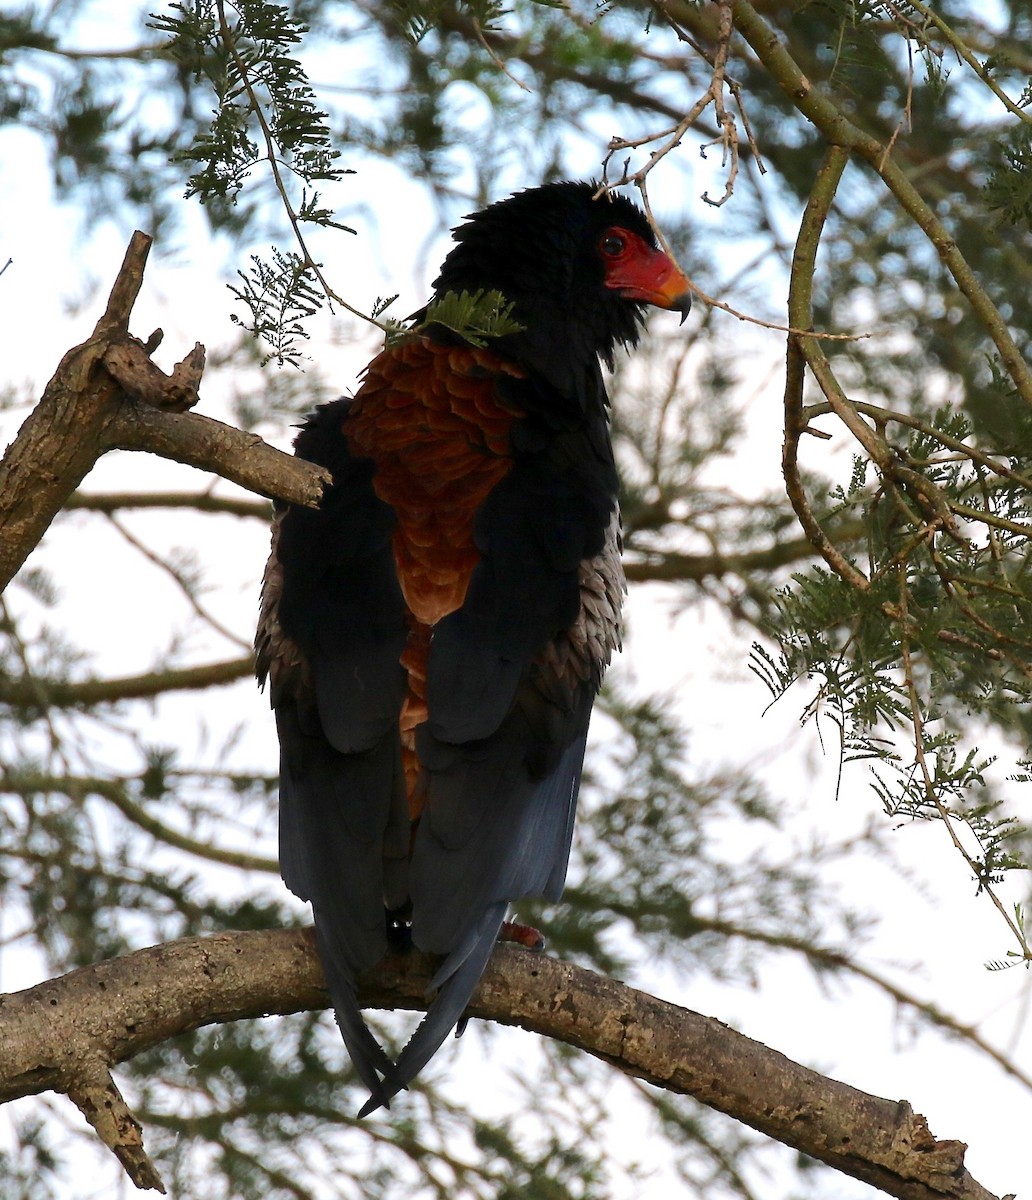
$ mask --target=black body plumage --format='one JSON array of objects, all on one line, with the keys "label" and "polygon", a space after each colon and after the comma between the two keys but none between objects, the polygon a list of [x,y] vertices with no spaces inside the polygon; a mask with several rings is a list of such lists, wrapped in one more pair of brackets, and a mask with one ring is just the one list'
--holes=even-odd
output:
[{"label": "black body plumage", "polygon": [[[614,226],[656,247],[643,215],[625,199],[593,199],[594,185],[562,183],[522,192],[469,217],[435,280],[435,292],[499,289],[524,328],[474,352],[433,326],[374,360],[355,398],[323,406],[308,419],[295,442],[296,454],[329,468],[334,479],[317,511],[288,505],[276,517],[257,640],[259,677],[269,678],[281,747],[281,865],[287,886],[312,904],[319,948],[341,1030],[358,1073],[371,1092],[367,1111],[387,1102],[414,1077],[459,1021],[494,946],[509,903],[532,894],[558,899],[564,882],[592,701],[619,637],[620,571],[616,476],[600,362],[638,339],[644,303],[608,286],[599,240]],[[415,946],[442,957],[428,1014],[394,1064],[369,1034],[356,1004],[356,976],[376,963],[387,948],[387,924],[408,923]],[[442,563],[458,563],[450,609],[412,554],[432,557],[419,540],[426,528],[442,539]],[[487,466],[498,475],[475,505],[463,496],[465,453],[473,481]],[[489,410],[491,426],[480,437],[478,413]],[[440,426],[441,478],[432,465]]]}]

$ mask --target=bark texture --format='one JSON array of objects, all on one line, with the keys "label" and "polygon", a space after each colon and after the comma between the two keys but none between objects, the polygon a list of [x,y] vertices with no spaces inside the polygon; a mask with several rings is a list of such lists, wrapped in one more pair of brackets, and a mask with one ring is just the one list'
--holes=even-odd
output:
[{"label": "bark texture", "polygon": [[158,329],[144,342],[127,332],[132,309],[141,288],[151,239],[138,231],[132,237],[103,314],[89,339],[65,354],[39,402],[23,424],[0,464],[0,592],[5,588],[99,457],[113,448],[143,450],[214,472],[259,494],[313,506],[318,503],[328,473],[265,444],[259,437],[185,410],[197,403],[206,352],[199,342],[168,376],[149,359],[162,339]]},{"label": "bark texture", "polygon": [[[631,1075],[668,1090],[689,1095],[900,1200],[1000,1200],[972,1178],[964,1166],[964,1143],[937,1140],[907,1102],[875,1097],[813,1071],[714,1020],[556,959],[500,944],[472,1001],[470,1015],[519,1026],[583,1049]],[[327,1007],[328,998],[310,930],[279,930],[184,939],[90,966],[0,999],[0,1101],[49,1090],[70,1094],[140,1187],[161,1188],[160,1179],[144,1153],[138,1127],[110,1079],[109,1068],[173,1036],[211,1023]],[[363,981],[360,1000],[364,1007],[423,1009],[434,963],[425,955],[389,958]]]}]

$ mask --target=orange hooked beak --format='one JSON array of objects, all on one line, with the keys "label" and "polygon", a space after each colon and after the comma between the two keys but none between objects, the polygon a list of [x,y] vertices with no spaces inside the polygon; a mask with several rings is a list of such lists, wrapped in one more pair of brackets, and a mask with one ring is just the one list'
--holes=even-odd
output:
[{"label": "orange hooked beak", "polygon": [[681,313],[681,325],[691,309],[691,283],[676,264],[663,250],[651,247],[639,242],[634,253],[608,265],[605,282],[607,287],[617,291],[624,297]]}]

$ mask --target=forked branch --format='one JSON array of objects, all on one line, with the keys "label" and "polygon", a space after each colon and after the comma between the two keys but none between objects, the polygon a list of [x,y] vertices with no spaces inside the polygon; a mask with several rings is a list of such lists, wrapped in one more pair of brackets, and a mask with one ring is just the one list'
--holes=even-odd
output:
[{"label": "forked branch", "polygon": [[136,231],[112,287],[107,306],[90,339],[65,354],[38,405],[26,419],[0,464],[0,592],[6,587],[100,455],[116,447],[151,452],[216,473],[262,495],[309,505],[317,505],[328,473],[265,444],[259,437],[188,411],[197,401],[205,350],[199,343],[167,376],[149,358],[162,339],[158,330],[144,342],[127,332],[132,309],[141,288],[151,238]]}]

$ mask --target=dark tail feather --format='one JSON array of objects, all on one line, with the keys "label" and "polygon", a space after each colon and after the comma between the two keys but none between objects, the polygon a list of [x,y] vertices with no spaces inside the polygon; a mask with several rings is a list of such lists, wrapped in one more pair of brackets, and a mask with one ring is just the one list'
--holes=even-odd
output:
[{"label": "dark tail feather", "polygon": [[316,941],[333,1004],[336,1021],[355,1070],[370,1093],[370,1099],[362,1110],[362,1115],[379,1107],[388,1107],[393,1092],[386,1091],[380,1076],[387,1076],[394,1072],[394,1065],[368,1028],[358,1007],[354,980],[337,963],[332,953],[325,945],[316,922]]},{"label": "dark tail feather", "polygon": [[484,914],[471,937],[447,957],[431,982],[430,989],[439,988],[424,1018],[384,1080],[385,1099],[378,1099],[374,1094],[359,1114],[364,1117],[405,1088],[427,1063],[458,1023],[493,952],[507,907],[506,902],[502,901],[491,905]]}]

